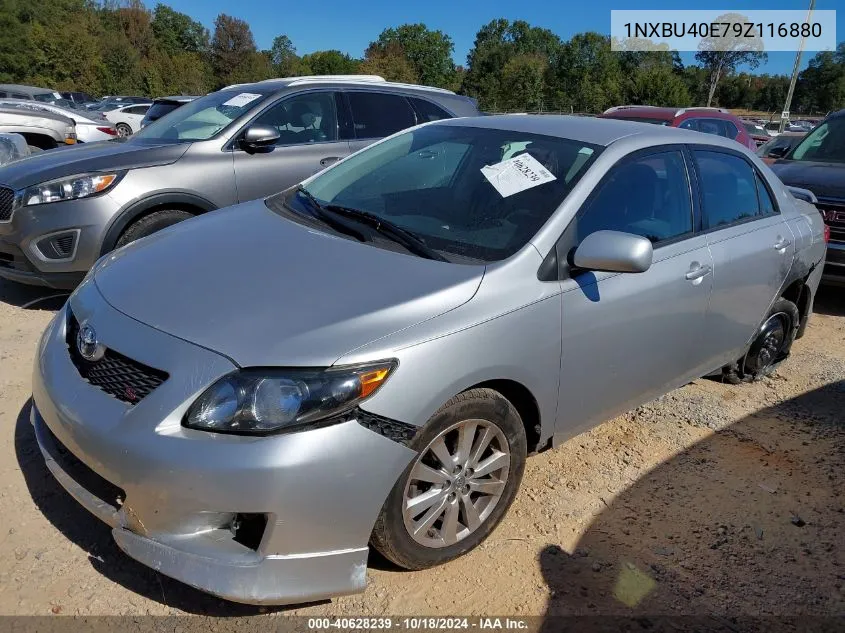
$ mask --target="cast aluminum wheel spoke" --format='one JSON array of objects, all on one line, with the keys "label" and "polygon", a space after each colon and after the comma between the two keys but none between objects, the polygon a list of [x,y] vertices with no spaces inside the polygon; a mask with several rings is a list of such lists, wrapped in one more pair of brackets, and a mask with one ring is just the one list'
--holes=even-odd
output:
[{"label": "cast aluminum wheel spoke", "polygon": [[474,422],[470,421],[460,427],[459,432],[457,448],[455,456],[455,461],[460,465],[465,466],[468,462],[476,435],[476,430],[478,425]]},{"label": "cast aluminum wheel spoke", "polygon": [[446,468],[450,473],[455,464],[455,460],[449,451],[446,445],[443,437],[439,437],[431,446],[430,449],[445,468]]},{"label": "cast aluminum wheel spoke", "polygon": [[509,464],[509,455],[500,452],[496,452],[479,464],[475,470],[473,476],[476,478],[482,477],[495,471]]},{"label": "cast aluminum wheel spoke", "polygon": [[468,527],[472,532],[479,527],[481,523],[481,519],[479,514],[469,495],[461,495],[460,500],[463,507],[464,515]]},{"label": "cast aluminum wheel spoke", "polygon": [[437,505],[429,509],[419,522],[415,523],[414,530],[414,535],[419,535],[426,532],[443,513],[446,506],[447,501],[445,497],[442,497]]},{"label": "cast aluminum wheel spoke", "polygon": [[436,504],[440,501],[446,498],[448,493],[443,488],[433,488],[406,501],[406,510],[412,518],[416,518],[425,510]]},{"label": "cast aluminum wheel spoke", "polygon": [[472,480],[468,483],[470,491],[476,492],[487,495],[500,495],[503,491],[506,484],[502,481],[491,479],[484,479],[482,480]]},{"label": "cast aluminum wheel spoke", "polygon": [[467,464],[470,467],[474,468],[476,467],[481,456],[489,445],[495,435],[489,427],[484,428],[477,441],[469,457]]},{"label": "cast aluminum wheel spoke", "polygon": [[411,477],[416,480],[437,484],[446,484],[449,480],[448,475],[444,472],[440,470],[437,470],[421,462],[418,462],[411,471]]},{"label": "cast aluminum wheel spoke", "polygon": [[448,546],[458,541],[458,520],[460,512],[458,501],[456,499],[447,503],[445,514],[441,530],[443,539]]}]

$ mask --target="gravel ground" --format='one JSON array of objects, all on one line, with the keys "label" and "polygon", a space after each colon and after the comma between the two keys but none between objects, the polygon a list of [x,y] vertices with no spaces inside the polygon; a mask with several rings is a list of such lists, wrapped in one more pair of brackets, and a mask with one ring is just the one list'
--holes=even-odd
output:
[{"label": "gravel ground", "polygon": [[[130,560],[114,546],[108,530],[68,497],[46,471],[27,420],[31,365],[37,338],[63,299],[0,282],[0,517],[0,614],[162,615],[188,613],[207,616],[310,615],[413,615],[674,614],[758,615],[845,614],[845,450],[845,291],[823,290],[806,336],[796,344],[792,357],[772,377],[752,385],[733,386],[701,379],[529,460],[522,488],[507,517],[486,543],[470,555],[439,568],[411,573],[397,571],[381,560],[372,560],[366,593],[285,610],[229,604],[186,587]],[[205,623],[220,631],[238,620],[216,620]]]}]

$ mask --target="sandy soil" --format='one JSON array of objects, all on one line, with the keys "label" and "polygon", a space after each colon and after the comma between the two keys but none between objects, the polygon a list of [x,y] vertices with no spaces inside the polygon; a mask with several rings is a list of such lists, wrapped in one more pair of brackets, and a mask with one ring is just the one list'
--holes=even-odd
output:
[{"label": "sandy soil", "polygon": [[731,386],[708,380],[698,381],[529,460],[521,492],[505,520],[482,547],[460,560],[425,572],[403,573],[372,557],[366,593],[291,609],[262,609],[225,603],[160,575],[123,555],[111,541],[108,529],[71,500],[45,470],[27,419],[31,364],[38,336],[63,298],[39,300],[45,293],[0,282],[0,515],[0,614],[200,614],[210,616],[249,616],[262,614],[393,615],[693,614],[744,615],[845,614],[845,378],[845,291],[823,290],[805,338],[796,344],[792,358],[772,377],[754,385]]}]

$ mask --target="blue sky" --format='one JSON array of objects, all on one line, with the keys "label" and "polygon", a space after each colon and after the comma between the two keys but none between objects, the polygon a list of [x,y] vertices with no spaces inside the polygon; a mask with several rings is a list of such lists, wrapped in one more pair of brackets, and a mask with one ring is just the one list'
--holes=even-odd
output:
[{"label": "blue sky", "polygon": [[[284,34],[289,36],[300,54],[326,49],[338,49],[355,57],[362,56],[365,48],[385,28],[406,23],[423,22],[430,28],[442,30],[451,36],[455,44],[455,63],[464,64],[478,29],[490,20],[501,17],[511,20],[522,19],[534,25],[550,29],[564,39],[583,31],[610,32],[610,9],[644,9],[715,8],[727,10],[756,9],[807,9],[808,0],[767,0],[763,2],[744,2],[732,7],[729,1],[703,2],[694,6],[680,4],[675,0],[652,0],[648,2],[597,0],[543,1],[483,0],[360,0],[356,1],[322,0],[310,2],[255,0],[162,0],[175,9],[190,15],[211,29],[215,18],[221,11],[249,22],[259,48],[269,48],[275,35]],[[794,53],[777,52],[769,54],[769,63],[756,72],[790,73],[794,62]],[[845,9],[840,0],[817,0],[816,9],[841,9],[837,14],[837,41],[845,40]],[[693,53],[683,53],[684,64],[694,63]],[[805,52],[801,62],[804,68],[813,54]],[[157,0],[147,0],[148,6],[153,7]]]}]

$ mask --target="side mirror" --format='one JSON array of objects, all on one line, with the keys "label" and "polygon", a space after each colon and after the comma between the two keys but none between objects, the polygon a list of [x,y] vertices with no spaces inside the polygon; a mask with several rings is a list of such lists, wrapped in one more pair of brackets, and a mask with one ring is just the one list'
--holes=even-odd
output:
[{"label": "side mirror", "polygon": [[789,150],[789,146],[778,146],[770,149],[767,153],[767,157],[774,158],[782,158],[787,154]]},{"label": "side mirror", "polygon": [[274,145],[280,137],[279,132],[273,127],[255,125],[248,128],[243,135],[240,142],[241,146],[247,150],[256,150]]},{"label": "side mirror", "polygon": [[652,243],[646,238],[628,233],[607,230],[603,230],[592,233],[585,238],[576,249],[573,256],[573,263],[576,267],[587,270],[610,272],[638,273],[647,271],[651,266],[653,258],[653,250]]}]

